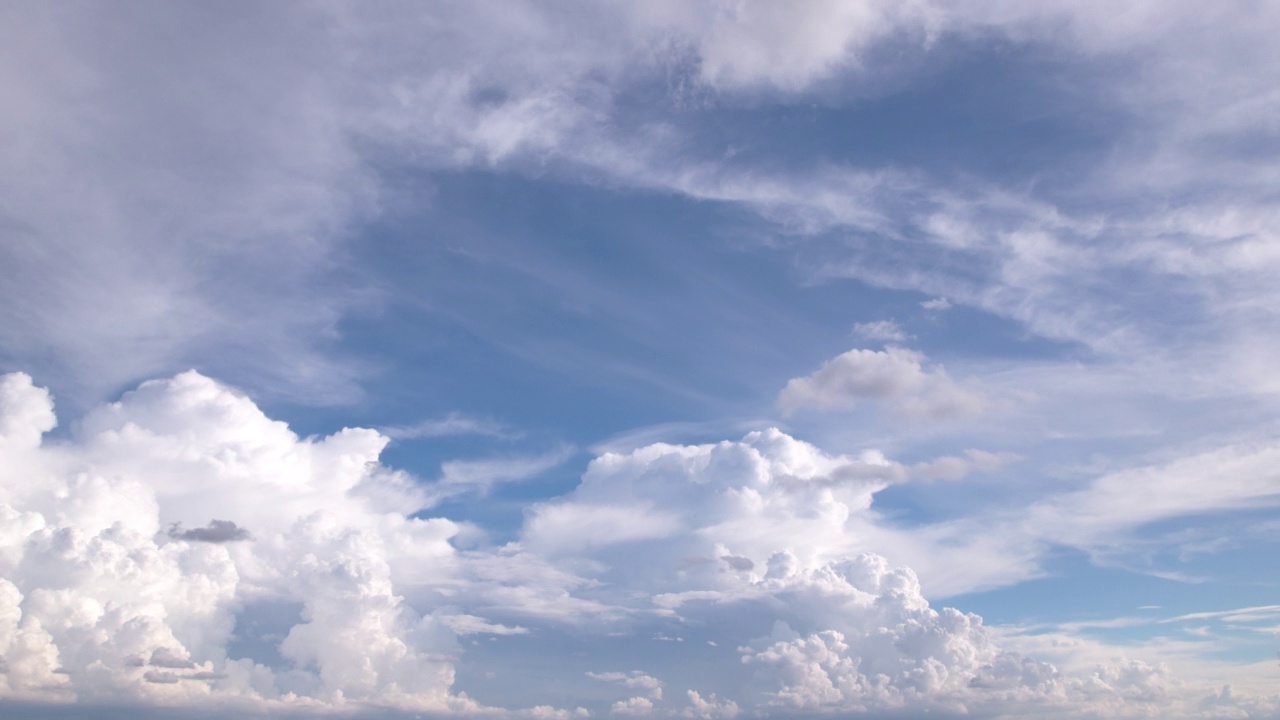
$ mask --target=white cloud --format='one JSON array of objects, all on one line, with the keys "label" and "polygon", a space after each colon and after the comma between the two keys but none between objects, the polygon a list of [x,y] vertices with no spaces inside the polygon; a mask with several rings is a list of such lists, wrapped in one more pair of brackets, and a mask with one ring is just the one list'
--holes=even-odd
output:
[{"label": "white cloud", "polygon": [[910,338],[894,320],[881,320],[855,324],[853,332],[865,339],[883,341],[887,343],[901,343]]},{"label": "white cloud", "polygon": [[944,297],[939,297],[920,302],[920,305],[923,309],[931,311],[944,311],[952,308],[952,303]]},{"label": "white cloud", "polygon": [[624,701],[615,702],[612,706],[610,711],[614,714],[628,716],[646,716],[651,714],[654,709],[654,705],[652,701],[647,698],[637,696]]},{"label": "white cloud", "polygon": [[1158,521],[1226,510],[1267,507],[1280,504],[1279,472],[1280,444],[1272,440],[1234,444],[1207,450],[1184,457],[1105,474],[1078,490],[1049,497],[1034,504],[1019,523],[1028,534],[1098,552],[1124,547],[1129,536],[1136,529]]},{"label": "white cloud", "polygon": [[925,358],[920,353],[891,345],[882,351],[854,349],[826,363],[811,375],[790,380],[778,396],[778,403],[783,412],[789,414],[803,409],[824,410],[850,410],[865,402],[883,402],[902,417],[923,420],[947,420],[980,413],[991,405],[981,393],[956,384],[940,366],[926,369],[923,365]]},{"label": "white cloud", "polygon": [[688,690],[687,694],[691,706],[681,711],[681,716],[701,720],[715,720],[721,718],[729,720],[738,716],[740,709],[736,702],[731,700],[720,702],[715,693],[711,693],[705,699],[696,690]]},{"label": "white cloud", "polygon": [[[351,399],[361,369],[323,352],[345,313],[375,301],[376,290],[351,286],[335,271],[351,226],[379,210],[378,168],[391,156],[428,168],[471,166],[586,169],[594,177],[745,205],[792,231],[847,228],[912,247],[955,249],[980,278],[943,267],[867,268],[861,276],[878,284],[941,293],[1024,322],[1035,332],[1109,348],[1150,330],[1151,312],[1136,317],[1122,292],[1103,299],[1072,290],[1082,266],[1198,275],[1187,310],[1205,300],[1210,321],[1226,314],[1235,344],[1250,350],[1239,371],[1262,383],[1271,349],[1240,315],[1241,304],[1273,308],[1266,282],[1241,283],[1226,267],[1249,268],[1264,279],[1275,271],[1268,232],[1274,169],[1235,140],[1272,137],[1275,98],[1266,80],[1280,60],[1273,48],[1274,11],[1223,6],[1207,17],[1195,3],[1137,4],[1119,16],[1094,4],[936,3],[816,3],[800,8],[744,3],[599,4],[562,15],[535,4],[485,3],[415,9],[349,5],[259,7],[245,23],[217,9],[174,8],[157,15],[111,8],[67,15],[35,5],[7,8],[1,125],[15,141],[4,146],[6,306],[14,309],[0,319],[9,365],[37,357],[58,384],[86,386],[89,398],[149,373],[171,371],[211,357],[249,384],[313,401]],[[993,186],[958,192],[908,169],[815,168],[785,176],[691,159],[677,125],[664,121],[618,132],[614,88],[666,76],[675,99],[700,87],[721,94],[810,90],[833,78],[892,84],[909,80],[869,51],[886,42],[926,63],[932,38],[986,41],[993,35],[1047,48],[1099,82],[1098,100],[1124,109],[1142,143],[1117,142],[1115,164],[1101,163],[1083,183],[1110,198],[1137,195],[1130,211],[1065,216],[1044,199]],[[1232,189],[1232,203],[1202,200],[1175,209],[1142,200],[1148,187],[1163,199],[1206,184]],[[127,41],[104,46],[94,33],[110,21]],[[235,281],[204,282],[198,274],[211,266]],[[170,37],[185,37],[200,53],[174,47]],[[852,263],[831,272],[857,274]]]},{"label": "white cloud", "polygon": [[441,477],[424,489],[427,498],[423,506],[432,507],[447,499],[469,494],[486,495],[495,485],[528,481],[565,462],[575,451],[568,445],[537,456],[478,460],[451,460],[441,464]]},{"label": "white cloud", "polygon": [[[6,439],[0,471],[0,513],[5,515],[2,552],[4,613],[8,626],[5,679],[12,694],[51,699],[180,704],[255,701],[264,706],[367,701],[440,710],[466,707],[469,701],[450,696],[454,634],[435,619],[406,603],[397,580],[407,565],[444,560],[455,554],[447,542],[459,529],[448,521],[406,519],[419,505],[407,478],[376,464],[386,440],[371,431],[346,430],[324,439],[303,440],[262,414],[251,401],[193,372],[169,380],[152,382],[87,416],[68,442],[43,441],[29,430],[51,425],[49,397],[22,376],[7,376],[1,414]],[[238,613],[265,599],[300,603],[304,617],[287,632],[279,651],[296,667],[273,668],[227,653]],[[225,540],[221,518],[252,531],[252,539],[224,543],[161,530],[178,524],[208,530]]]},{"label": "white cloud", "polygon": [[[1192,715],[1204,692],[1155,666],[1129,661],[1088,670],[1060,670],[1008,648],[973,615],[929,606],[914,572],[862,551],[882,521],[872,509],[873,495],[905,472],[874,452],[862,457],[830,455],[775,430],[751,433],[741,441],[691,447],[655,445],[595,459],[575,492],[534,509],[519,541],[497,548],[455,549],[468,529],[445,519],[409,519],[424,498],[411,479],[376,462],[388,439],[372,431],[346,430],[324,438],[300,439],[241,395],[196,373],[148,383],[89,414],[64,441],[40,436],[54,423],[48,394],[17,374],[0,382],[0,700],[296,710],[394,708],[419,712],[561,717],[571,714],[545,705],[509,712],[485,707],[453,691],[461,634],[483,633],[531,643],[553,628],[644,637],[696,631],[719,656],[720,696],[687,692],[689,706],[664,710],[688,717],[728,717],[786,707],[788,712],[969,708],[980,716],[1015,707],[1062,713],[1117,710]],[[277,659],[256,658],[234,642],[262,603],[296,604],[300,613],[281,629]],[[657,712],[670,678],[628,671],[587,675],[640,693],[611,707],[618,715]],[[582,522],[603,507],[628,517],[664,519],[595,543],[584,541],[599,528]],[[225,538],[224,517],[252,535],[234,542],[210,542],[171,531],[175,522]],[[1213,707],[1267,708],[1253,695],[1216,695]],[[1219,615],[1232,621],[1274,615],[1266,606]],[[683,653],[689,643],[658,643]],[[968,462],[993,461],[971,453]]]},{"label": "white cloud", "polygon": [[489,419],[469,417],[458,413],[451,413],[443,418],[434,420],[425,420],[408,425],[390,426],[379,428],[380,433],[394,440],[410,440],[472,435],[478,435],[502,438],[510,438],[516,436],[500,423]]},{"label": "white cloud", "polygon": [[609,672],[601,673],[589,672],[585,674],[589,677],[598,681],[619,683],[628,688],[647,691],[652,700],[661,700],[663,682],[639,670],[634,670],[628,673],[618,672]]},{"label": "white cloud", "polygon": [[509,626],[489,622],[478,616],[462,614],[443,615],[441,621],[458,635],[484,634],[495,635],[523,635],[529,632],[528,628],[517,626]]},{"label": "white cloud", "polygon": [[[174,9],[160,15],[108,9],[69,15],[34,6],[8,8],[3,64],[0,123],[16,141],[3,146],[5,308],[0,324],[9,366],[39,360],[50,381],[79,389],[76,405],[137,378],[199,363],[233,371],[244,384],[309,401],[351,400],[362,370],[325,352],[345,314],[377,302],[378,292],[337,271],[352,226],[381,210],[378,171],[391,156],[424,168],[475,166],[563,171],[743,205],[793,232],[853,229],[884,258],[866,267],[833,261],[824,271],[951,297],[1024,323],[1034,332],[1106,349],[1159,350],[1159,343],[1139,343],[1160,313],[1138,312],[1121,284],[1105,297],[1079,292],[1079,271],[1099,268],[1195,280],[1164,286],[1207,336],[1217,329],[1242,353],[1224,352],[1243,383],[1272,384],[1265,362],[1274,350],[1256,322],[1273,325],[1269,231],[1274,167],[1236,149],[1270,135],[1275,99],[1264,79],[1280,62],[1270,42],[1275,12],[1224,6],[1208,17],[1194,3],[1139,4],[1120,16],[1091,4],[911,3],[817,3],[801,9],[751,2],[603,4],[564,15],[535,4],[483,3],[416,9],[350,5],[259,8],[245,23],[216,9]],[[1081,73],[1096,73],[1101,101],[1121,106],[1143,143],[1124,143],[1082,183],[1133,210],[1067,215],[1046,198],[998,187],[950,188],[907,168],[816,167],[786,175],[691,159],[679,125],[667,120],[618,131],[615,87],[668,77],[673,101],[702,90],[730,97],[770,89],[793,93],[837,79],[896,84],[910,79],[870,51],[886,43],[929,62],[931,38],[985,41],[993,35],[1052,49]],[[1231,190],[1232,203],[1204,200],[1170,210],[1162,199],[1208,183]],[[885,260],[942,247],[965,262],[891,264]],[[112,22],[127,41],[96,43],[96,29]],[[174,47],[170,37],[186,37],[199,54]],[[1231,268],[1246,269],[1260,279],[1245,284]],[[209,267],[234,281],[204,282]]]}]

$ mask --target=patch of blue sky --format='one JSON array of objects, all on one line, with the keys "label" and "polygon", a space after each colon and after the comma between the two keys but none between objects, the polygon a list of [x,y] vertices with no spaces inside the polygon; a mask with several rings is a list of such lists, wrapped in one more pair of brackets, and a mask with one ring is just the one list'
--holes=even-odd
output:
[{"label": "patch of blue sky", "polygon": [[1190,579],[1161,578],[1159,568],[1119,567],[1109,561],[1100,562],[1080,550],[1058,548],[1044,560],[1044,576],[1003,588],[949,597],[945,603],[979,614],[988,625],[1021,627],[1032,633],[1068,631],[1082,633],[1116,644],[1133,644],[1171,635],[1193,641],[1203,636],[1204,628],[1220,643],[1211,650],[1224,660],[1254,661],[1275,655],[1274,617],[1233,624],[1220,618],[1183,617],[1204,613],[1225,613],[1243,608],[1273,606],[1275,598],[1275,586],[1241,575],[1233,577],[1226,573],[1195,577],[1197,571],[1211,571],[1223,563],[1256,570],[1262,554],[1275,550],[1262,548],[1217,556],[1214,562],[1181,569]]},{"label": "patch of blue sky", "polygon": [[824,165],[915,170],[943,178],[1014,184],[1034,183],[1039,190],[1070,189],[1072,181],[1105,158],[1130,121],[1129,113],[1117,99],[1098,93],[1099,87],[1114,70],[1115,58],[1086,65],[1041,46],[988,37],[947,37],[923,51],[918,44],[885,43],[863,62],[878,71],[874,78],[855,72],[807,95],[802,101],[783,91],[743,95],[681,96],[672,103],[669,83],[623,93],[616,101],[622,116],[638,128],[646,120],[674,123],[687,137],[685,148],[737,168],[799,174]]}]

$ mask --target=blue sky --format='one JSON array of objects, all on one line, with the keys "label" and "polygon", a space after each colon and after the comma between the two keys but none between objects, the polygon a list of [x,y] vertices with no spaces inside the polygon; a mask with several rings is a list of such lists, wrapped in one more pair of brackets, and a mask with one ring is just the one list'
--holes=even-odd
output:
[{"label": "blue sky", "polygon": [[1280,13],[1264,3],[831,2],[128,4],[15,4],[0,29],[0,715],[160,717],[232,712],[264,717],[804,717],[1280,717],[1276,662],[1280,404],[1276,171]]}]

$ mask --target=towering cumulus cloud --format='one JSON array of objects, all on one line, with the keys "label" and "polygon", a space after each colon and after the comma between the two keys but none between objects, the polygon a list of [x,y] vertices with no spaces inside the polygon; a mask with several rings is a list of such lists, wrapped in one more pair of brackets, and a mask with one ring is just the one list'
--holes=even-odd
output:
[{"label": "towering cumulus cloud", "polygon": [[[5,662],[0,684],[10,696],[58,700],[193,703],[211,697],[265,703],[340,705],[363,701],[445,710],[461,703],[449,695],[455,637],[435,619],[422,617],[399,596],[392,567],[417,566],[425,576],[445,575],[454,523],[406,518],[420,502],[407,479],[376,464],[386,440],[373,431],[347,430],[321,440],[299,439],[283,424],[266,418],[251,401],[191,371],[166,381],[152,382],[87,416],[69,441],[41,441],[41,434],[55,426],[50,397],[22,374],[7,375],[0,386],[0,577],[0,644]],[[296,607],[296,618],[277,647],[285,662],[270,667],[233,649],[260,607]]]},{"label": "towering cumulus cloud", "polygon": [[[740,441],[697,446],[655,445],[594,459],[574,492],[531,507],[520,535],[507,545],[487,545],[465,524],[417,517],[432,497],[415,479],[378,463],[388,439],[371,430],[347,429],[325,438],[300,438],[238,393],[192,371],[168,380],[153,381],[91,412],[64,437],[49,436],[56,423],[50,395],[21,373],[2,377],[0,394],[0,701],[231,709],[583,717],[590,708],[558,709],[529,686],[496,702],[459,691],[455,678],[477,635],[529,643],[561,684],[598,700],[594,713],[704,718],[821,713],[952,713],[1006,717],[1010,709],[1041,715],[1189,715],[1266,717],[1272,705],[1223,693],[1202,699],[1158,667],[1125,661],[1074,674],[1005,648],[977,615],[930,607],[913,572],[859,548],[879,521],[871,509],[874,495],[908,473],[878,454],[834,456],[776,430],[753,432]],[[585,674],[549,639],[567,631],[596,638],[635,637],[624,654],[587,652]]]}]

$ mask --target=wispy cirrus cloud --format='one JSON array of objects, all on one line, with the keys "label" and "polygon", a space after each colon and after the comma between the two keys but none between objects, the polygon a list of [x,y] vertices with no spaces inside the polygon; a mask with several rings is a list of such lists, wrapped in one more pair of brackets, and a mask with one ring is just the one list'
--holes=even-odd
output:
[{"label": "wispy cirrus cloud", "polygon": [[475,435],[511,439],[520,435],[493,419],[472,417],[458,413],[451,413],[442,418],[425,420],[407,425],[386,426],[378,429],[382,434],[394,440],[412,440]]}]

